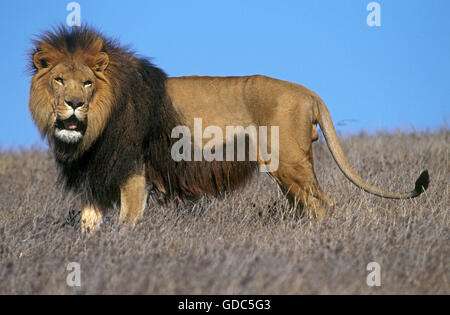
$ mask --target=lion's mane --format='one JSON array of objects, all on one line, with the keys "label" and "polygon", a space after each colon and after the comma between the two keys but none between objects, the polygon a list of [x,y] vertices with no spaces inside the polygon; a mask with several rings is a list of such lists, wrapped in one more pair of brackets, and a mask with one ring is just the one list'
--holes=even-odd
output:
[{"label": "lion's mane", "polygon": [[[120,187],[128,177],[139,172],[139,166],[144,161],[147,182],[168,197],[195,198],[205,195],[218,195],[241,185],[254,169],[256,164],[249,162],[184,162],[176,162],[171,158],[170,149],[175,140],[170,137],[173,127],[183,124],[182,114],[175,111],[167,94],[165,86],[167,75],[146,58],[137,55],[128,48],[120,45],[117,41],[105,37],[95,29],[86,26],[69,28],[62,26],[43,34],[35,41],[31,56],[45,48],[47,52],[61,59],[85,54],[85,60],[94,53],[103,52],[109,56],[109,65],[105,71],[107,83],[99,86],[88,113],[88,127],[83,142],[76,144],[65,144],[54,139],[48,121],[35,120],[42,134],[47,136],[66,189],[81,194],[86,202],[107,207],[120,200]],[[44,82],[38,79],[31,85],[30,104],[44,102]],[[35,77],[38,72],[32,60],[29,67]]]}]

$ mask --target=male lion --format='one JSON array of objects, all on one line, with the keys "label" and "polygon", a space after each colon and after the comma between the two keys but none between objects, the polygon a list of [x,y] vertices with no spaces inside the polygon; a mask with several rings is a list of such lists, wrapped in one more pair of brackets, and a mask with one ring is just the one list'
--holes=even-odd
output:
[{"label": "male lion", "polygon": [[306,206],[311,217],[322,218],[328,214],[326,208],[333,208],[333,203],[320,188],[313,169],[312,142],[318,139],[316,124],[320,125],[329,148],[338,166],[348,179],[367,192],[386,198],[412,198],[418,196],[428,187],[429,178],[426,170],[417,179],[414,191],[403,193],[388,192],[366,183],[349,165],[340,147],[327,107],[317,95],[303,86],[262,76],[228,77],[190,77],[170,78],[153,64],[91,28],[85,26],[72,28],[61,27],[43,34],[34,43],[30,66],[33,74],[29,105],[32,116],[43,137],[47,136],[66,188],[81,195],[85,206],[82,210],[82,231],[94,230],[100,225],[104,211],[120,201],[120,222],[134,222],[143,215],[149,190],[153,189],[169,197],[184,198],[195,198],[205,195],[219,195],[244,183],[257,165],[267,163],[258,155],[257,161],[177,161],[171,158],[171,147],[175,141],[170,135],[174,127],[184,125],[193,130],[193,118],[202,118],[203,124],[218,126],[224,130],[227,125],[240,126],[279,126],[279,167],[270,173],[287,195],[292,204]]}]

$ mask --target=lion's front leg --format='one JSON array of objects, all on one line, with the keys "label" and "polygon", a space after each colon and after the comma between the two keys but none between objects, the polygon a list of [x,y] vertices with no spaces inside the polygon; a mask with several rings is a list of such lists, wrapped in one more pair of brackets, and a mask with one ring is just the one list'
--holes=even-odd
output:
[{"label": "lion's front leg", "polygon": [[146,204],[147,197],[148,193],[146,186],[146,182],[144,172],[140,173],[142,174],[132,176],[122,185],[121,190],[121,205],[119,221],[121,223],[131,223],[134,225],[137,220],[142,217]]},{"label": "lion's front leg", "polygon": [[98,207],[91,205],[87,205],[82,209],[81,220],[81,224],[82,232],[84,233],[88,233],[96,231],[99,228],[102,221],[103,214],[103,210],[99,207]]}]

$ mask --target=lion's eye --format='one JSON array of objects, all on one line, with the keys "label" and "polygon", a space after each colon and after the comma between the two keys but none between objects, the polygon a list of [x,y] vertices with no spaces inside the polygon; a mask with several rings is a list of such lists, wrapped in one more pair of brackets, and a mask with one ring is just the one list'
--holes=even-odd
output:
[{"label": "lion's eye", "polygon": [[58,84],[63,85],[64,85],[64,80],[62,78],[58,77],[59,78],[55,78],[55,80]]},{"label": "lion's eye", "polygon": [[85,87],[90,87],[92,84],[92,82],[88,80],[89,81],[85,81],[84,84]]}]

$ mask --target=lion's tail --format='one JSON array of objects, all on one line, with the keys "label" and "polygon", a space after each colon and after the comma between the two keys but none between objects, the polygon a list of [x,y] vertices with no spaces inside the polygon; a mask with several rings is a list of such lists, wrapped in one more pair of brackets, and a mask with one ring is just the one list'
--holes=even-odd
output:
[{"label": "lion's tail", "polygon": [[428,188],[429,182],[429,175],[427,170],[423,171],[416,181],[414,190],[407,192],[391,192],[377,187],[368,183],[359,176],[352,168],[349,164],[343,152],[338,140],[328,109],[321,99],[317,99],[316,104],[319,113],[317,119],[333,157],[340,169],[347,178],[356,185],[367,192],[384,198],[401,199],[413,198],[418,196]]}]

